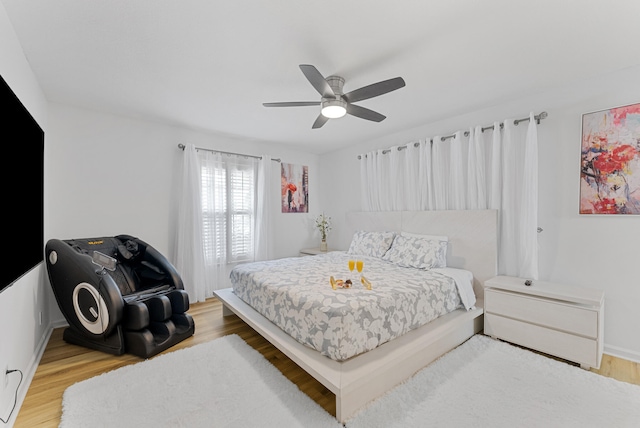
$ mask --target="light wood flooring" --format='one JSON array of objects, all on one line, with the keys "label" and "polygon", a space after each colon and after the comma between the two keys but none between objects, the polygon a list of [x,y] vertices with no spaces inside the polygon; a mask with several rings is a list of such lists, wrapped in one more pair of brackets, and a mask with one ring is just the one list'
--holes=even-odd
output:
[{"label": "light wood flooring", "polygon": [[[64,390],[72,384],[120,367],[142,361],[140,358],[130,355],[115,356],[66,343],[62,338],[63,328],[53,331],[16,420],[15,427],[57,427],[60,421],[62,397]],[[164,352],[169,352],[209,341],[228,334],[237,334],[258,351],[304,392],[329,412],[335,416],[335,396],[327,389],[305,372],[236,316],[222,317],[222,304],[213,297],[205,302],[191,305],[189,312],[194,318],[196,327],[194,335]],[[600,369],[591,371],[624,381],[640,385],[640,364],[609,356],[605,354]]]}]

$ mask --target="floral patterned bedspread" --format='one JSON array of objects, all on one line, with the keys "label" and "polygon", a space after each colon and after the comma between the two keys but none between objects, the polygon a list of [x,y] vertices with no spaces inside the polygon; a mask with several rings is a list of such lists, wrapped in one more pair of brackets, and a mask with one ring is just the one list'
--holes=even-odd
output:
[{"label": "floral patterned bedspread", "polygon": [[[333,252],[325,254],[249,263],[236,266],[230,275],[234,293],[260,313],[301,343],[332,359],[341,361],[370,350],[403,334],[463,306],[454,280],[450,277],[434,271],[400,267],[390,262],[370,257],[363,257],[364,263],[363,275],[372,283],[372,290],[366,289],[361,285],[357,271],[351,274],[348,269],[349,255],[344,252]],[[330,282],[331,275],[338,279],[354,279],[353,287],[346,289],[332,289]]]}]

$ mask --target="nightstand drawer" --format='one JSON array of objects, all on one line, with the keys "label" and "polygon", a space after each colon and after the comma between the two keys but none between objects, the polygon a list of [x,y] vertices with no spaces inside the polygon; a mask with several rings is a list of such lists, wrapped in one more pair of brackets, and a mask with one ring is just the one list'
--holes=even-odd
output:
[{"label": "nightstand drawer", "polygon": [[486,289],[485,294],[485,312],[497,314],[506,317],[590,338],[598,338],[598,314],[596,310],[542,298],[491,289]]},{"label": "nightstand drawer", "polygon": [[577,336],[516,320],[492,314],[485,313],[485,333],[492,336],[545,353],[578,363],[587,367],[599,367],[598,346],[596,340]]}]

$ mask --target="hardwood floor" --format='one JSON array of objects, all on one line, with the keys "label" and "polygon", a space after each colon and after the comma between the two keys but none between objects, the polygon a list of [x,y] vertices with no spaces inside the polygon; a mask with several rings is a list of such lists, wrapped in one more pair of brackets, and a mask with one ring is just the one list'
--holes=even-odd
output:
[{"label": "hardwood floor", "polygon": [[[15,427],[57,427],[60,421],[62,397],[64,390],[72,384],[120,367],[142,361],[140,358],[130,355],[115,356],[66,343],[62,338],[62,328],[53,331],[16,420]],[[165,352],[169,352],[203,343],[228,334],[237,334],[258,351],[304,392],[329,412],[335,416],[335,395],[305,372],[236,316],[222,317],[222,304],[214,297],[205,302],[191,305],[189,312],[194,318],[196,327],[194,336],[176,345]],[[593,372],[620,380],[640,385],[640,364],[605,355],[600,369]]]},{"label": "hardwood floor", "polygon": [[[116,356],[65,343],[62,338],[63,328],[53,331],[16,420],[15,427],[58,427],[62,411],[62,396],[65,389],[75,383],[123,366],[144,361],[140,357],[129,355]],[[263,354],[265,358],[282,372],[303,391],[322,406],[330,413],[335,415],[335,395],[305,372],[236,316],[222,317],[222,305],[217,299],[213,298],[201,303],[192,304],[188,312],[193,316],[196,326],[194,335],[164,352],[164,353],[206,342],[228,334],[237,334],[251,346]]]},{"label": "hardwood floor", "polygon": [[638,363],[604,354],[602,360],[601,365],[599,369],[591,369],[591,371],[605,376],[610,377],[626,382],[638,385],[640,385],[640,363]]}]

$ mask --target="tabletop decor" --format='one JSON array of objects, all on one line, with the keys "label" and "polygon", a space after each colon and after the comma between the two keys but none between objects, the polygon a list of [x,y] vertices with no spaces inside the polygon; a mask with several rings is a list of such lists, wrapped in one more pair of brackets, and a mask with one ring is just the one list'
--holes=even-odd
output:
[{"label": "tabletop decor", "polygon": [[321,237],[321,251],[327,251],[327,235],[331,228],[331,217],[326,215],[323,213],[316,218],[315,223],[316,227],[320,233]]}]

